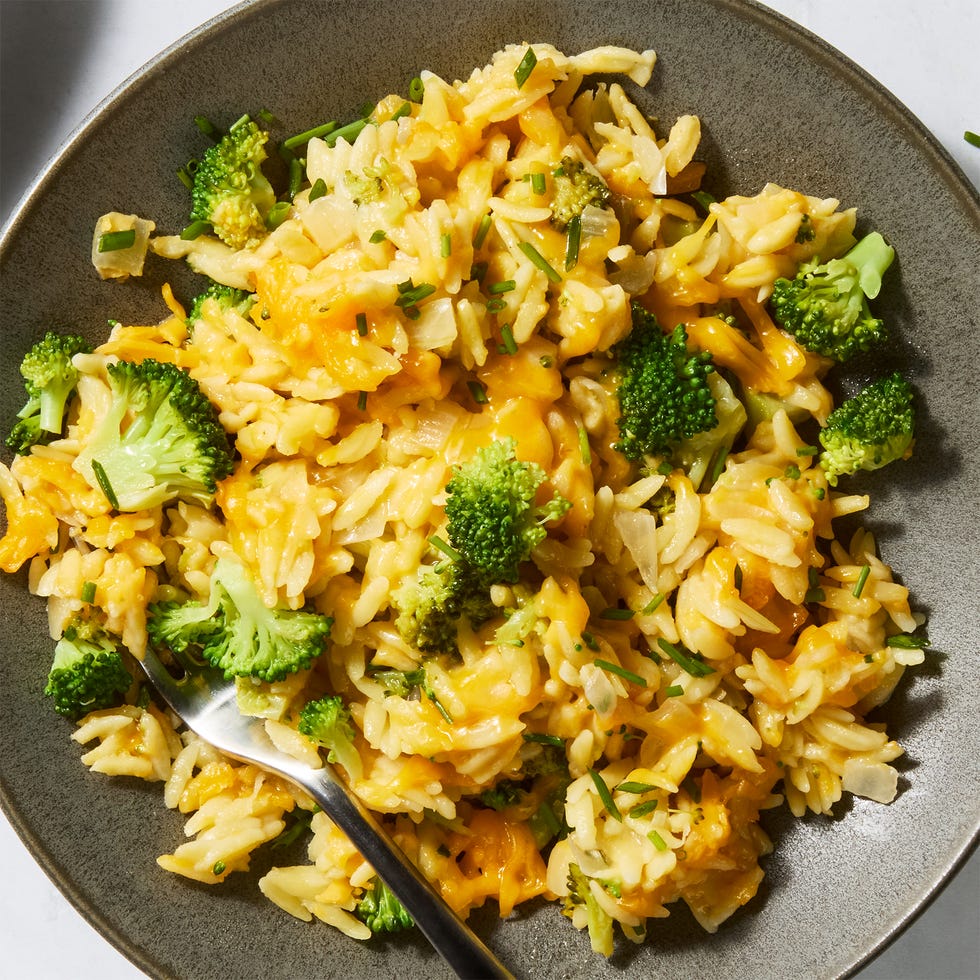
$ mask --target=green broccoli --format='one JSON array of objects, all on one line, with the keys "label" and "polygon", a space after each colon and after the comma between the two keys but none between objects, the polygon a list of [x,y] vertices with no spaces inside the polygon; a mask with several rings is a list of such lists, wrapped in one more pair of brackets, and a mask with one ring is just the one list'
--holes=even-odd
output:
[{"label": "green broccoli", "polygon": [[556,493],[542,505],[536,502],[537,491],[546,479],[545,471],[536,464],[517,460],[515,440],[509,438],[496,441],[478,450],[472,459],[456,467],[447,486],[446,514],[448,522],[447,531],[451,544],[468,564],[476,569],[488,584],[518,582],[520,564],[529,558],[533,550],[548,534],[543,524],[562,518],[572,504]]},{"label": "green broccoli", "polygon": [[232,309],[243,316],[247,316],[255,300],[254,294],[247,291],[212,281],[192,302],[186,318],[188,325],[191,326],[201,318],[203,304],[211,298],[217,302],[222,310]]},{"label": "green broccoli", "polygon": [[466,561],[448,561],[432,566],[421,566],[414,576],[407,577],[393,593],[392,600],[397,611],[396,626],[405,641],[424,653],[447,653],[456,649],[458,622],[465,615],[475,628],[491,617],[496,611],[489,597],[489,587]]},{"label": "green broccoli", "polygon": [[279,681],[298,670],[305,669],[323,652],[333,623],[330,617],[311,611],[268,607],[261,599],[245,566],[233,559],[219,558],[211,575],[208,603],[169,601],[150,605],[147,629],[153,644],[167,646],[178,654],[193,647],[199,649],[202,657],[229,677],[246,676],[269,682]]},{"label": "green broccoli", "polygon": [[489,597],[492,584],[518,581],[520,563],[528,559],[534,547],[547,535],[543,524],[561,517],[571,505],[557,493],[543,505],[536,502],[537,491],[546,478],[539,465],[516,460],[516,441],[505,438],[479,450],[471,460],[456,467],[447,486],[447,532],[453,559],[433,566],[421,566],[414,576],[407,577],[393,593],[393,605],[397,612],[396,625],[405,641],[425,653],[447,653],[456,650],[459,621],[465,616],[475,629],[499,612]]},{"label": "green broccoli", "polygon": [[28,399],[6,441],[7,446],[18,453],[26,453],[33,445],[46,442],[62,432],[66,407],[77,385],[78,373],[71,360],[77,353],[91,353],[92,346],[81,336],[50,331],[29,349],[22,359],[20,370],[25,382]]},{"label": "green broccoli", "polygon": [[587,205],[605,209],[610,200],[611,192],[600,176],[587,168],[584,163],[566,155],[553,172],[552,224],[560,230],[565,230],[573,218],[580,217]]},{"label": "green broccoli", "polygon": [[805,348],[839,362],[843,362],[880,344],[886,335],[883,321],[872,316],[867,302],[879,294],[883,275],[893,261],[895,252],[876,231],[864,237],[843,257],[823,263],[816,259],[802,265],[793,279],[779,278],[774,283],[770,306],[775,320]]},{"label": "green broccoli", "polygon": [[716,399],[708,380],[714,369],[710,352],[695,352],[688,348],[686,329],[681,323],[669,334],[664,334],[654,315],[635,302],[632,308],[632,328],[629,334],[612,348],[620,371],[617,389],[620,411],[618,422],[620,438],[614,447],[629,459],[636,461],[646,456],[670,455],[683,441],[713,429],[720,423],[716,411]]},{"label": "green broccoli", "polygon": [[591,890],[590,878],[583,873],[577,863],[570,863],[567,883],[569,891],[563,902],[563,914],[571,918],[577,907],[584,906],[587,911],[587,926],[593,951],[609,957],[613,952],[613,919],[599,904]]},{"label": "green broccoli", "polygon": [[205,151],[193,176],[191,222],[202,221],[210,224],[218,238],[234,249],[252,248],[267,234],[266,219],[276,202],[276,194],[260,166],[267,157],[265,147],[269,135],[245,114],[221,139]]},{"label": "green broccoli", "polygon": [[232,473],[233,461],[225,433],[220,424],[214,407],[188,373],[174,365],[146,359],[139,363],[122,361],[107,365],[108,378],[113,398],[108,412],[98,425],[74,465],[93,487],[102,489],[112,506],[119,511],[135,511],[155,507],[177,497],[209,504],[218,481]]},{"label": "green broccoli", "polygon": [[696,434],[677,444],[672,455],[673,462],[685,471],[697,491],[707,479],[705,488],[709,490],[723,470],[728,455],[747,421],[747,410],[725,378],[715,370],[708,375],[707,382],[715,401],[715,411],[719,422],[714,427]]},{"label": "green broccoli", "polygon": [[856,395],[842,402],[829,416],[819,436],[823,451],[819,459],[831,485],[836,485],[839,476],[852,474],[860,470],[875,470],[910,454],[914,436],[914,410],[912,386],[898,371],[872,383]]},{"label": "green broccoli", "polygon": [[328,761],[343,766],[352,781],[361,780],[363,773],[362,760],[354,744],[355,731],[349,708],[344,703],[340,696],[327,695],[318,699],[309,701],[300,712],[298,727],[300,732],[328,751]]},{"label": "green broccoli", "polygon": [[414,920],[396,896],[380,878],[375,877],[356,907],[356,914],[370,929],[372,933],[391,933],[410,928],[414,925]]},{"label": "green broccoli", "polygon": [[54,659],[44,692],[48,696],[52,697],[55,710],[75,719],[91,711],[116,706],[133,683],[133,679],[113,638],[98,625],[82,617],[76,617],[69,625],[55,647]]}]

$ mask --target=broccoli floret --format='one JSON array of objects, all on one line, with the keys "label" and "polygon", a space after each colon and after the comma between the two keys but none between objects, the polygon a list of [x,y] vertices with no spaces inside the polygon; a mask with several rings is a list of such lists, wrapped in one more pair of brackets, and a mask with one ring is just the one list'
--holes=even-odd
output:
[{"label": "broccoli floret", "polygon": [[562,518],[572,504],[556,493],[543,504],[536,503],[537,492],[547,475],[536,463],[519,461],[516,457],[516,442],[510,438],[496,441],[478,451],[471,460],[456,467],[447,487],[446,515],[448,520],[447,530],[451,544],[488,584],[519,581],[519,565],[529,558],[533,550],[548,534],[543,524]]},{"label": "broccoli floret", "polygon": [[204,659],[224,672],[226,677],[247,676],[270,682],[279,681],[298,670],[305,669],[323,652],[332,624],[330,617],[311,611],[268,607],[262,600],[245,566],[233,559],[223,558],[216,562],[210,581],[210,594],[208,603],[171,601],[151,604],[147,627],[149,636],[155,644],[168,646],[177,653],[197,647]]},{"label": "broccoli floret", "polygon": [[380,878],[375,877],[356,907],[356,915],[368,926],[372,933],[391,933],[410,928],[414,925],[414,920],[396,896]]},{"label": "broccoli floret", "polygon": [[547,535],[543,524],[561,517],[571,505],[557,493],[543,505],[536,502],[536,494],[546,475],[539,465],[517,461],[515,440],[505,439],[479,450],[470,461],[456,467],[447,487],[447,532],[455,558],[433,566],[422,566],[414,576],[406,578],[391,597],[397,613],[396,625],[405,641],[425,653],[444,653],[456,650],[459,621],[465,616],[475,629],[498,612],[490,597],[490,587],[499,582],[517,582],[520,563],[528,559],[534,547]]},{"label": "broccoli floret", "polygon": [[146,359],[139,363],[120,361],[106,367],[113,402],[74,464],[93,487],[102,489],[115,510],[134,511],[155,507],[177,497],[209,504],[218,482],[233,470],[233,459],[214,407],[188,373],[172,364]]},{"label": "broccoli floret", "polygon": [[78,383],[78,372],[71,360],[77,353],[90,353],[92,346],[81,336],[50,331],[31,347],[22,359],[20,370],[25,382],[28,399],[5,444],[17,453],[24,453],[33,445],[45,442],[61,433],[66,407]]},{"label": "broccoli floret", "polygon": [[349,708],[344,703],[340,696],[327,695],[318,699],[309,701],[301,710],[298,725],[299,731],[328,751],[328,760],[343,767],[353,781],[360,780],[363,774],[362,760],[354,744],[355,731]]},{"label": "broccoli floret", "polygon": [[910,454],[914,436],[914,410],[912,386],[898,371],[874,382],[856,395],[846,400],[829,415],[826,425],[818,435],[823,448],[820,461],[830,485],[836,485],[839,476],[855,473],[859,470],[875,470]]},{"label": "broccoli floret", "polygon": [[587,911],[587,926],[593,951],[609,957],[613,952],[613,919],[600,905],[593,894],[590,885],[590,880],[575,863],[570,863],[567,883],[569,891],[563,902],[563,914],[572,918],[577,907],[584,906]]},{"label": "broccoli floret", "polygon": [[463,561],[448,561],[434,566],[421,566],[414,576],[406,578],[393,593],[392,600],[397,611],[396,626],[405,641],[424,653],[447,653],[455,650],[459,620],[465,616],[477,628],[497,611],[490,600],[488,587],[474,570]]},{"label": "broccoli floret", "polygon": [[715,397],[708,379],[714,369],[710,352],[695,352],[688,347],[686,329],[681,323],[670,334],[664,334],[654,315],[635,302],[632,308],[632,328],[629,334],[613,348],[620,374],[617,389],[620,411],[618,422],[620,437],[614,448],[634,462],[648,455],[670,454],[681,442],[718,425]]},{"label": "broccoli floret", "polygon": [[236,122],[222,138],[204,152],[193,178],[191,220],[210,222],[217,237],[232,248],[241,249],[254,246],[267,234],[266,219],[276,201],[276,195],[269,181],[262,172],[261,165],[267,156],[265,148],[269,135],[246,115]]},{"label": "broccoli floret", "polygon": [[611,192],[600,176],[587,168],[584,163],[566,155],[553,172],[553,193],[551,222],[557,229],[564,230],[574,217],[579,217],[587,206],[605,208],[610,201]]},{"label": "broccoli floret", "polygon": [[674,463],[684,469],[696,490],[702,487],[711,488],[724,468],[725,461],[747,420],[747,410],[723,376],[716,371],[709,374],[707,380],[715,401],[715,411],[719,422],[712,428],[696,434],[678,444],[673,454]]},{"label": "broccoli floret", "polygon": [[55,710],[73,719],[89,712],[118,705],[132,684],[132,677],[125,664],[122,654],[111,636],[88,620],[75,618],[56,645],[53,660],[44,693],[52,698]]},{"label": "broccoli floret", "polygon": [[880,344],[886,336],[883,321],[872,316],[867,299],[874,299],[880,291],[883,275],[893,261],[894,251],[877,232],[865,236],[843,257],[823,263],[816,259],[802,265],[793,279],[780,278],[775,281],[770,303],[774,319],[805,348],[839,362],[843,362]]},{"label": "broccoli floret", "polygon": [[206,300],[214,299],[222,310],[232,309],[243,316],[247,316],[255,300],[254,294],[247,291],[212,281],[208,287],[197,296],[193,300],[187,315],[187,323],[192,326],[200,318],[203,305]]}]

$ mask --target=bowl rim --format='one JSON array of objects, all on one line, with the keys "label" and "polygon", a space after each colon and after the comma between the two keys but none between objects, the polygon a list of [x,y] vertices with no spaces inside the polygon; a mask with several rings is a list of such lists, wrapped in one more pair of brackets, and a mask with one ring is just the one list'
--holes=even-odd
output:
[{"label": "bowl rim", "polygon": [[[980,192],[948,150],[911,109],[865,69],[814,32],[757,0],[698,0],[703,5],[726,9],[737,19],[755,24],[785,45],[803,49],[811,58],[821,63],[887,119],[890,126],[907,142],[927,156],[929,165],[980,232]],[[297,0],[241,0],[212,16],[170,44],[128,76],[94,106],[70,132],[44,164],[12,207],[0,230],[0,275],[22,225],[27,222],[35,203],[69,163],[82,144],[101,128],[118,108],[137,95],[192,49],[209,43],[215,37],[274,7],[289,5]],[[143,972],[158,977],[172,977],[146,949],[131,939],[109,916],[88,900],[70,872],[51,856],[41,833],[31,826],[13,802],[0,770],[0,809],[34,860],[74,908],[97,933]],[[971,835],[961,840],[946,865],[937,871],[915,905],[905,912],[839,976],[852,978],[901,936],[931,905],[980,847],[980,812]]]}]

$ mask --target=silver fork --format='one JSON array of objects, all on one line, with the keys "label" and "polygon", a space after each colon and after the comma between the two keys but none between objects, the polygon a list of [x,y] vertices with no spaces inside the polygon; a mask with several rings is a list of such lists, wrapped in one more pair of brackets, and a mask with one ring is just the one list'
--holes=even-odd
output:
[{"label": "silver fork", "polygon": [[510,972],[443,899],[394,842],[385,829],[337,775],[329,763],[315,770],[275,748],[260,719],[243,716],[237,709],[235,682],[224,680],[223,672],[179,658],[184,675],[177,680],[149,648],[140,664],[156,690],[181,719],[204,740],[230,756],[257,765],[295,783],[307,791],[348,838],[407,909],[426,938],[459,977],[514,980]]}]

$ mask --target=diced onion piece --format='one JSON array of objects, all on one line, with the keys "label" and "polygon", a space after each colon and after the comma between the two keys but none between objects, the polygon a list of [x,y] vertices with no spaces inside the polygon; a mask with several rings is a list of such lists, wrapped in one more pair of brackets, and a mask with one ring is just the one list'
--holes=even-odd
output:
[{"label": "diced onion piece", "polygon": [[891,803],[897,794],[898,773],[893,767],[881,762],[875,762],[859,758],[852,758],[845,761],[842,772],[842,786],[846,792],[884,804]]},{"label": "diced onion piece", "polygon": [[[117,212],[110,212],[101,216],[96,223],[92,244],[92,263],[102,279],[126,279],[132,276],[142,275],[150,235],[155,229],[155,223],[141,218],[134,214],[128,215]],[[133,243],[127,247],[104,251],[99,251],[100,243],[104,235],[128,231],[134,231],[135,235]]]}]

